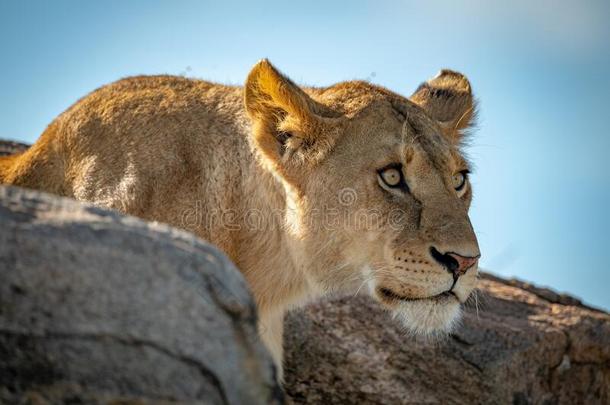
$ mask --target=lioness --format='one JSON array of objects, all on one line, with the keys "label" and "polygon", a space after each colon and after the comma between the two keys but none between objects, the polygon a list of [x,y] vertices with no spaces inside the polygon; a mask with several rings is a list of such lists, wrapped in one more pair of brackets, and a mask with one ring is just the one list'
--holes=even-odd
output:
[{"label": "lioness", "polygon": [[468,178],[469,166],[459,147],[473,118],[473,98],[467,78],[448,69],[419,87],[409,99],[367,82],[351,81],[324,88],[299,88],[265,59],[254,66],[242,88],[171,76],[132,77],[107,85],[84,97],[53,121],[33,146],[24,153],[0,159],[0,182],[47,191],[108,207],[149,220],[164,222],[190,231],[223,249],[245,276],[258,305],[261,334],[281,373],[283,312],[330,291],[365,291],[397,315],[408,329],[423,335],[450,330],[476,283],[479,249],[468,215],[472,192]]}]

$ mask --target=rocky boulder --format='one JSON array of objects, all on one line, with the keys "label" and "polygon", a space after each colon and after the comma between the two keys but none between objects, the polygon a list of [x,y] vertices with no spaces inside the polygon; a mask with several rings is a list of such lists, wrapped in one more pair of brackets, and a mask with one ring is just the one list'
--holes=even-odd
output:
[{"label": "rocky boulder", "polygon": [[461,326],[444,341],[427,342],[408,336],[394,320],[376,304],[366,297],[337,298],[312,305],[289,316],[285,345],[287,349],[286,386],[287,394],[297,403],[354,404],[405,404],[418,403],[467,404],[608,404],[610,387],[610,317],[607,313],[583,306],[577,299],[515,281],[507,281],[485,274],[481,280],[477,307],[475,300],[467,309]]},{"label": "rocky boulder", "polygon": [[19,142],[11,141],[0,140],[0,156],[4,156],[24,151],[28,148],[28,145]]},{"label": "rocky boulder", "polygon": [[222,253],[192,235],[163,225],[145,222],[70,200],[27,190],[0,186],[0,403],[104,403],[150,403],[263,404],[283,401],[270,358],[257,337],[255,306],[242,276]]}]

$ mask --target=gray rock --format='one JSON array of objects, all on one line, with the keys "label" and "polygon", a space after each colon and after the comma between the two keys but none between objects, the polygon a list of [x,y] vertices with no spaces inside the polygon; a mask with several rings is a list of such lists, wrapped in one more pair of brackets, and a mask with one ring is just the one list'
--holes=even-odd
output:
[{"label": "gray rock", "polygon": [[20,142],[1,140],[0,138],[0,156],[3,156],[12,154],[25,151],[30,146]]},{"label": "gray rock", "polygon": [[509,281],[483,274],[478,295],[478,308],[473,303],[467,309],[461,326],[444,341],[426,342],[407,335],[397,322],[367,297],[336,298],[312,305],[288,317],[285,336],[286,356],[286,393],[295,403],[356,404],[405,404],[418,403],[467,404],[610,404],[610,317],[607,313],[584,306],[576,299],[515,281]]},{"label": "gray rock", "polygon": [[248,404],[282,402],[281,391],[276,383],[272,363],[257,336],[255,306],[242,276],[222,253],[190,234],[159,224],[145,222],[70,200],[27,190],[0,186],[0,403],[108,403],[114,401],[141,403],[219,403]]}]

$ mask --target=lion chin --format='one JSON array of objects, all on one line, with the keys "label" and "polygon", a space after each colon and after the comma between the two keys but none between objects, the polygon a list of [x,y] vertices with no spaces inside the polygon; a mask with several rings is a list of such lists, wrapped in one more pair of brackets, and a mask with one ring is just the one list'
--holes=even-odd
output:
[{"label": "lion chin", "polygon": [[369,295],[392,313],[393,317],[404,327],[405,331],[411,335],[434,340],[448,335],[458,326],[462,316],[462,304],[455,293],[447,292],[425,299],[410,299],[398,296],[390,290],[377,285],[371,276],[373,274],[370,267],[364,267],[363,272],[364,276],[368,278],[367,285]]},{"label": "lion chin", "polygon": [[461,306],[455,299],[452,300],[448,299],[442,302],[430,300],[424,300],[409,302],[402,302],[392,311],[394,316],[405,328],[407,332],[413,335],[420,336],[427,338],[439,338],[447,335],[457,326],[461,318],[462,313]]}]

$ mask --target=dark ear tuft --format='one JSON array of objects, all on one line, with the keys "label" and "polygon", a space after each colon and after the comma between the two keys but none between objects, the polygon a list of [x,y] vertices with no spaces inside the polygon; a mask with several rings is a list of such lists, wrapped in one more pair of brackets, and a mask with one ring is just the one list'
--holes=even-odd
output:
[{"label": "dark ear tuft", "polygon": [[457,72],[447,69],[443,69],[436,77],[420,85],[411,97],[411,100],[422,107],[431,117],[438,121],[443,129],[445,135],[453,142],[459,142],[467,129],[473,125],[475,114],[475,105],[469,81],[465,76]]}]

